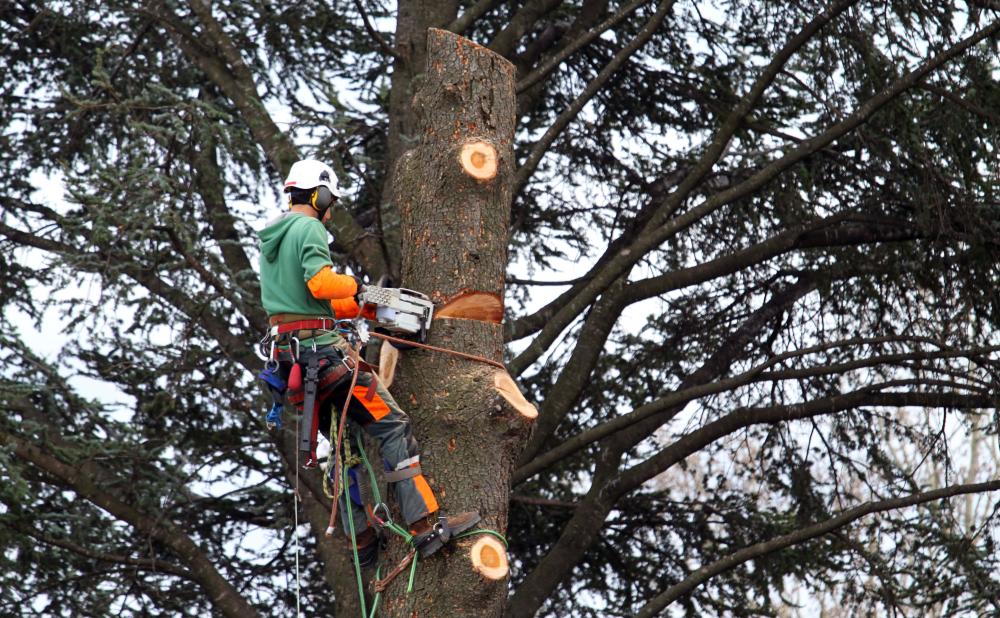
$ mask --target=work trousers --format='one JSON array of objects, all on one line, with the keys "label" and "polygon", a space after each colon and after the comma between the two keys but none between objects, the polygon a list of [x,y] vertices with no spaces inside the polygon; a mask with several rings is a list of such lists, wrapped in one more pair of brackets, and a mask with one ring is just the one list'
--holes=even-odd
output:
[{"label": "work trousers", "polygon": [[[325,434],[330,427],[331,415],[335,413],[338,423],[345,399],[352,394],[348,408],[349,430],[363,429],[378,445],[385,472],[407,477],[391,483],[404,520],[409,525],[437,511],[438,503],[426,479],[420,471],[419,445],[413,435],[410,420],[385,387],[370,372],[360,371],[354,389],[350,392],[350,373],[335,385],[330,385],[318,393],[316,406],[319,417],[320,431]],[[370,526],[358,483],[368,472],[357,464],[349,472],[349,485],[340,498],[340,512],[353,518],[356,534]],[[306,347],[302,351],[299,361],[304,369],[313,353],[330,362],[329,367],[341,363],[344,352],[336,346],[321,346],[314,351]],[[348,524],[344,521],[343,527],[349,535]],[[377,383],[374,390],[369,389],[373,381]],[[352,450],[357,451],[356,443],[352,442]]]}]

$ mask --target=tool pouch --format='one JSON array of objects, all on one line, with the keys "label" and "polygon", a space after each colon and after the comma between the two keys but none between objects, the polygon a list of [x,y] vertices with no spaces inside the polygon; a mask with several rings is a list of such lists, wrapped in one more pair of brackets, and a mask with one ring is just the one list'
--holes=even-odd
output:
[{"label": "tool pouch", "polygon": [[284,405],[284,396],[287,389],[287,384],[280,374],[279,364],[270,363],[257,375],[267,386],[272,398],[272,406],[266,416],[266,423],[269,429],[280,428],[282,424],[281,416]]}]

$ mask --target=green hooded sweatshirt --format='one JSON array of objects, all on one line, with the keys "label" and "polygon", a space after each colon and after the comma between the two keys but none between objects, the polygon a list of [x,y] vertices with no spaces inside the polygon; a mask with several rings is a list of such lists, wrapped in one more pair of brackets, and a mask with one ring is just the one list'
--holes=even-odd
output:
[{"label": "green hooded sweatshirt", "polygon": [[334,317],[329,301],[313,298],[306,283],[325,266],[332,266],[327,240],[328,236],[327,230],[318,219],[297,213],[287,212],[268,222],[265,228],[259,232],[261,255],[260,259],[261,299],[264,308],[269,316],[284,313]]}]

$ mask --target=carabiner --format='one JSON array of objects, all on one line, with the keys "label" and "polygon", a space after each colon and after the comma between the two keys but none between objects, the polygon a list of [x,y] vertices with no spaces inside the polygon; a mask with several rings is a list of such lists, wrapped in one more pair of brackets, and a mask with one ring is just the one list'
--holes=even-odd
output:
[{"label": "carabiner", "polygon": [[[393,522],[391,517],[391,513],[388,506],[384,502],[380,502],[372,508],[372,516],[376,523],[384,528],[388,524],[392,524]],[[378,511],[381,507],[385,512],[385,518],[381,520],[378,516]]]}]

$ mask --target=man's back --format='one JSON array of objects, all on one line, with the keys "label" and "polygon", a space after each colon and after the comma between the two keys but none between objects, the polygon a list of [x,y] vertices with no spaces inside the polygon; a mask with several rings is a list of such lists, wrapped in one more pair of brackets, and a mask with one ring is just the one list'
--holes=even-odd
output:
[{"label": "man's back", "polygon": [[261,241],[260,271],[261,277],[261,298],[263,306],[269,316],[280,314],[293,314],[323,316],[333,316],[329,302],[315,298],[310,292],[306,283],[324,267],[332,265],[327,244],[327,231],[318,219],[292,212],[288,212],[268,222],[267,226],[258,233]]}]

